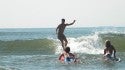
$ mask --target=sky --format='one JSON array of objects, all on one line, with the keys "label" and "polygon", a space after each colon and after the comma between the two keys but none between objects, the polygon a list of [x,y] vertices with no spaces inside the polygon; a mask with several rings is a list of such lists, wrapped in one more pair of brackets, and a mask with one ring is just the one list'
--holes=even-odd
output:
[{"label": "sky", "polygon": [[54,28],[58,26],[61,22],[61,21],[62,18],[66,19],[66,23],[70,23],[74,21],[72,20],[76,20],[75,24],[70,27],[90,27],[107,26],[120,26],[125,27],[125,0],[0,0],[0,28]]}]

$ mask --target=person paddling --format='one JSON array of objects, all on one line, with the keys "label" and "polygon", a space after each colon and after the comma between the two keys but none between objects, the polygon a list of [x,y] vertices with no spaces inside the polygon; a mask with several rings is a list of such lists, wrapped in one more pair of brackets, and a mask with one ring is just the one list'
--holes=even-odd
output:
[{"label": "person paddling", "polygon": [[76,58],[76,56],[72,53],[70,53],[70,47],[66,47],[64,50],[64,54],[63,52],[59,57],[59,60],[63,63],[67,63],[78,62],[78,58]]},{"label": "person paddling", "polygon": [[[119,60],[116,58],[116,50],[112,44],[111,46],[111,42],[108,40],[105,41],[105,46],[106,48],[104,50],[104,57],[106,57],[112,60],[117,60],[115,61]],[[112,56],[113,54],[113,58]]]}]

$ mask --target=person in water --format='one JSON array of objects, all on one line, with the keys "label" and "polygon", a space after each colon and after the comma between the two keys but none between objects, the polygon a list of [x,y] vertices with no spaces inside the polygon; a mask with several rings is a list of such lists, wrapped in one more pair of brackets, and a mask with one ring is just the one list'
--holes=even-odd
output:
[{"label": "person in water", "polygon": [[[105,46],[106,48],[104,50],[104,56],[109,58],[110,59],[116,59],[116,55],[114,54],[116,54],[116,50],[113,45],[110,44],[112,43],[108,40],[105,41]],[[112,56],[113,54],[113,58]]]},{"label": "person in water", "polygon": [[66,27],[66,26],[73,25],[75,23],[75,19],[72,23],[69,24],[65,23],[65,19],[62,19],[61,25],[60,23],[56,29],[56,34],[58,34],[58,38],[61,42],[63,49],[66,47],[68,42],[65,35],[64,36],[64,31]]},{"label": "person in water", "polygon": [[77,59],[74,54],[70,53],[70,47],[65,47],[64,52],[65,53],[63,53],[59,56],[59,60],[62,62],[67,62],[68,63],[73,62],[77,62]]}]

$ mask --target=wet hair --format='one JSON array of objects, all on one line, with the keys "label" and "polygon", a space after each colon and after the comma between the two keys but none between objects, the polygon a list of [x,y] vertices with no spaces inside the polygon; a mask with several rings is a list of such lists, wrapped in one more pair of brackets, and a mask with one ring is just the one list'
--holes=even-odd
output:
[{"label": "wet hair", "polygon": [[62,19],[62,22],[65,22],[65,19]]},{"label": "wet hair", "polygon": [[106,40],[105,43],[105,47],[107,47],[107,48],[111,46],[111,44],[109,40]]},{"label": "wet hair", "polygon": [[71,52],[70,51],[70,47],[67,47],[63,50],[67,53]]}]

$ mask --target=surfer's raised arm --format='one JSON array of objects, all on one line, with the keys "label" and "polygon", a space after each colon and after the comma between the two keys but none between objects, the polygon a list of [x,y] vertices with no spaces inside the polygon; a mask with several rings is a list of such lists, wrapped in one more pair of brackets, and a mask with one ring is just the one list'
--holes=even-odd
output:
[{"label": "surfer's raised arm", "polygon": [[76,20],[75,19],[72,23],[68,24],[66,24],[67,26],[72,25],[74,24]]}]

